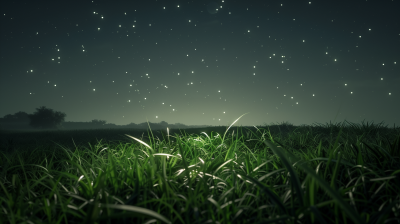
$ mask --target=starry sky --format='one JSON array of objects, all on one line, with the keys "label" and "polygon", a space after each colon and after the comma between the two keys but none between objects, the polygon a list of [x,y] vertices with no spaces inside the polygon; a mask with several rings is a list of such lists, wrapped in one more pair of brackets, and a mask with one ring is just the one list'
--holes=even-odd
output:
[{"label": "starry sky", "polygon": [[333,0],[315,1],[293,0],[268,1],[252,0],[203,0],[183,1],[179,0],[113,1],[80,0],[62,1],[23,1],[1,1],[0,117],[22,111],[32,114],[41,106],[65,113],[65,121],[88,122],[94,119],[105,120],[116,125],[137,124],[148,121],[154,123],[165,121],[171,124],[180,123],[187,125],[229,125],[242,115],[246,114],[234,125],[255,126],[288,122],[295,125],[349,121],[360,125],[362,121],[376,124],[382,122],[390,127],[400,124],[400,31],[399,0]]}]

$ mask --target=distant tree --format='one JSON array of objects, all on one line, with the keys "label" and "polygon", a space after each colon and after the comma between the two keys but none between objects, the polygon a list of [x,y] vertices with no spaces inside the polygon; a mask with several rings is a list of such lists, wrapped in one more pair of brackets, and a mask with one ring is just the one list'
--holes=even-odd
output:
[{"label": "distant tree", "polygon": [[163,121],[162,120],[159,124],[163,126],[167,126],[169,124],[167,122]]},{"label": "distant tree", "polygon": [[104,120],[99,120],[95,119],[91,121],[93,124],[98,125],[102,125],[106,124],[106,121]]},{"label": "distant tree", "polygon": [[5,121],[9,122],[13,122],[16,121],[16,117],[15,116],[11,114],[8,114],[3,117]]},{"label": "distant tree", "polygon": [[30,121],[29,116],[26,112],[18,111],[20,112],[18,112],[13,115],[9,114],[4,116],[4,120],[8,122],[28,122]]},{"label": "distant tree", "polygon": [[17,119],[19,121],[24,122],[28,122],[30,121],[29,114],[28,114],[25,112],[20,111],[14,114],[14,115]]},{"label": "distant tree", "polygon": [[57,128],[62,123],[60,122],[64,122],[64,117],[65,119],[66,115],[67,114],[59,112],[55,112],[51,109],[50,109],[43,106],[35,109],[37,110],[34,114],[28,115],[30,119],[30,121],[29,125],[35,128],[41,128],[46,129]]}]

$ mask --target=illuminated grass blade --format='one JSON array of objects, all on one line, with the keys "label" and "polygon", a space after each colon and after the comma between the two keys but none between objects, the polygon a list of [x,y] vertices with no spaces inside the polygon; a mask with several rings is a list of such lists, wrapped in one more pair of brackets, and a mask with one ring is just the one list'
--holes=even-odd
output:
[{"label": "illuminated grass blade", "polygon": [[102,204],[101,207],[111,208],[116,209],[128,211],[138,213],[143,216],[147,216],[158,219],[159,220],[169,224],[173,223],[164,216],[158,213],[148,209],[135,206],[128,205],[110,204]]}]

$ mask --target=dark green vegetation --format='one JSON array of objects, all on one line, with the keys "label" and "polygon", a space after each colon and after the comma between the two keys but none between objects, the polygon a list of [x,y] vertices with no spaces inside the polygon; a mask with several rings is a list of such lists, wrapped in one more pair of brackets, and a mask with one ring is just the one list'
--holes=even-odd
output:
[{"label": "dark green vegetation", "polygon": [[249,129],[231,127],[211,130],[207,129],[170,133],[163,130],[156,136],[149,132],[149,138],[143,137],[143,131],[136,132],[124,130],[68,131],[33,133],[1,133],[4,143],[0,152],[0,223],[211,223],[400,223],[400,130],[365,124],[345,126],[335,125],[313,127],[284,125]]}]

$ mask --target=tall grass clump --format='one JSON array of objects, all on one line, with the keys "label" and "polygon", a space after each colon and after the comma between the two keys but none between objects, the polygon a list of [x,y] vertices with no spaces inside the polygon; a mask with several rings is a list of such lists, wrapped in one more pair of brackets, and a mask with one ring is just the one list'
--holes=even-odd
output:
[{"label": "tall grass clump", "polygon": [[126,142],[114,142],[90,141],[88,146],[80,145],[71,149],[60,144],[41,146],[36,141],[17,149],[11,139],[7,144],[8,149],[0,152],[0,223],[197,223],[360,223],[400,223],[400,159],[400,131],[395,128],[391,130],[372,125],[348,127],[337,125],[311,127],[302,125],[285,136],[270,131],[269,127],[246,131],[238,128],[231,133],[227,132],[243,115],[222,134],[211,132],[211,136],[204,132],[198,135],[184,133],[180,136],[162,132],[162,140],[155,138],[150,128],[149,140],[126,134]]}]

